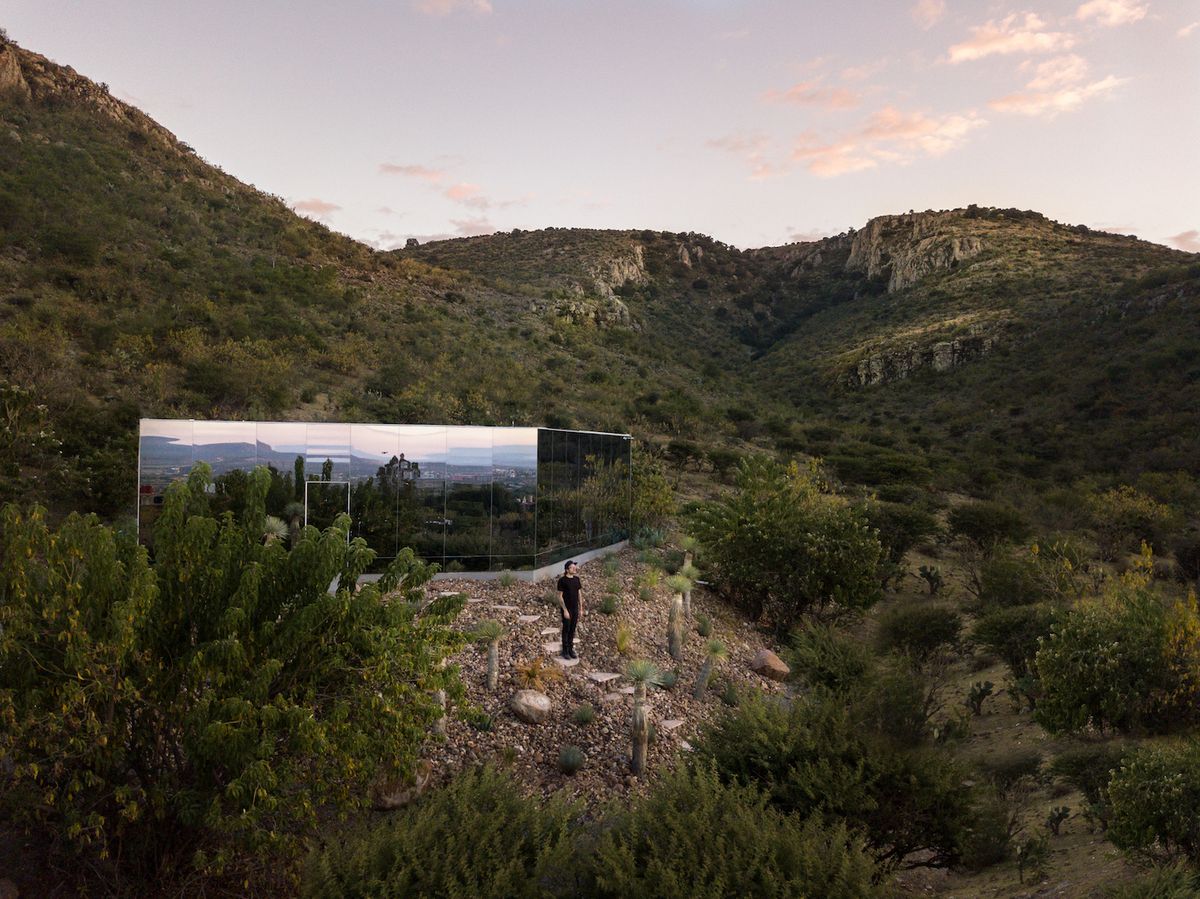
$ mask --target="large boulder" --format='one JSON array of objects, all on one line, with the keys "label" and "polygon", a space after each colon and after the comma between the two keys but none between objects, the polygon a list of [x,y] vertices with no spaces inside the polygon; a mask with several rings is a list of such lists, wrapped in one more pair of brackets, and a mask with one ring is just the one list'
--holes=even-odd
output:
[{"label": "large boulder", "polygon": [[552,705],[550,698],[537,690],[523,689],[514,694],[510,702],[510,706],[515,715],[523,721],[533,724],[539,724],[547,720],[551,713]]},{"label": "large boulder", "polygon": [[790,668],[773,652],[767,649],[762,649],[754,657],[751,662],[751,668],[757,673],[774,681],[784,681],[790,673]]}]

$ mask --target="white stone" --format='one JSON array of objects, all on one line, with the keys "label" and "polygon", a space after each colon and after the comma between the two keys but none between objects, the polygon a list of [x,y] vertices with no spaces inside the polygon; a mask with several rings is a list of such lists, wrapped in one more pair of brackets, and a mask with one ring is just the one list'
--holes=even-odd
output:
[{"label": "white stone", "polygon": [[587,676],[594,681],[602,684],[620,677],[621,675],[617,673],[607,672],[590,672]]},{"label": "white stone", "polygon": [[557,642],[547,642],[542,644],[542,647],[545,652],[556,653],[560,652],[562,648],[561,643]]},{"label": "white stone", "polygon": [[560,629],[558,628],[543,628],[540,633],[544,636],[549,635],[560,634]]},{"label": "white stone", "polygon": [[684,723],[684,719],[667,719],[659,723],[659,728],[664,731],[670,731],[679,727]]},{"label": "white stone", "polygon": [[538,615],[518,615],[518,621],[522,623],[528,623],[533,622],[539,620],[540,616]]},{"label": "white stone", "polygon": [[552,660],[564,668],[569,668],[578,665],[580,660],[575,658],[569,659],[564,658],[561,656],[555,656]]},{"label": "white stone", "polygon": [[508,611],[516,611],[520,608],[517,606],[506,604],[492,604],[492,608],[497,610]]},{"label": "white stone", "polygon": [[538,724],[544,722],[550,716],[552,705],[550,698],[541,692],[534,690],[525,689],[517,692],[510,701],[510,706],[516,716],[527,723]]}]

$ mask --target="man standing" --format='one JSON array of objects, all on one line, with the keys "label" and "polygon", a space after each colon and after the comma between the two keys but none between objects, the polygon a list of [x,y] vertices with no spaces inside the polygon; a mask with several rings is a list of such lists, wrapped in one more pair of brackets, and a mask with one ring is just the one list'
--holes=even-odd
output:
[{"label": "man standing", "polygon": [[574,659],[578,658],[573,648],[573,641],[578,621],[583,613],[583,604],[581,594],[581,582],[578,576],[578,567],[574,561],[568,561],[564,567],[564,573],[556,583],[562,618],[562,650],[561,654],[564,659]]}]

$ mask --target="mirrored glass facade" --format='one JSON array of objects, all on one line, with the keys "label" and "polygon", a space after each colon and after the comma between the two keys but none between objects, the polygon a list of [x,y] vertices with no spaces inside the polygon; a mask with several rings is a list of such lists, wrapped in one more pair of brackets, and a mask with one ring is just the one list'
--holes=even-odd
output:
[{"label": "mirrored glass facade", "polygon": [[213,470],[212,504],[215,512],[240,506],[250,470],[265,465],[272,475],[266,510],[294,528],[308,524],[325,528],[343,511],[352,515],[352,536],[364,539],[378,554],[377,567],[382,567],[405,546],[452,572],[536,568],[627,539],[630,525],[630,441],[628,435],[535,428],[267,422],[224,422],[142,419],[139,450],[139,533],[149,544],[167,485],[187,476],[195,462],[207,462]]}]

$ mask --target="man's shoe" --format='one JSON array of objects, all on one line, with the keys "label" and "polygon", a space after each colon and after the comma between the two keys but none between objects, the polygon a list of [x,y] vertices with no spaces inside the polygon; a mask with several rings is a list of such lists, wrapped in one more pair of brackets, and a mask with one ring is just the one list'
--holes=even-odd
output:
[{"label": "man's shoe", "polygon": [[568,658],[573,659],[578,659],[578,656],[574,650],[571,650],[569,654]]}]

